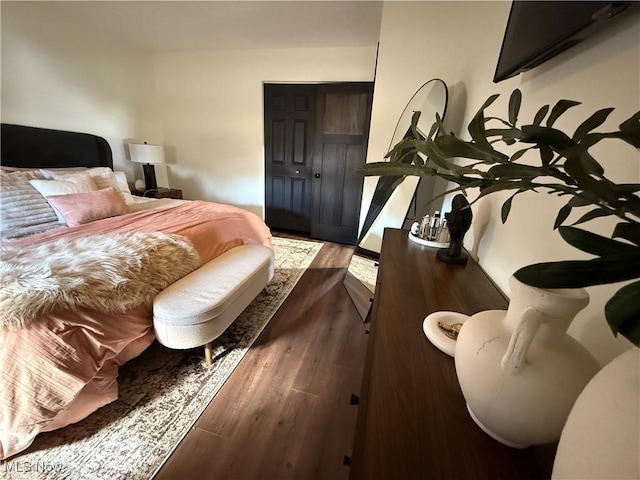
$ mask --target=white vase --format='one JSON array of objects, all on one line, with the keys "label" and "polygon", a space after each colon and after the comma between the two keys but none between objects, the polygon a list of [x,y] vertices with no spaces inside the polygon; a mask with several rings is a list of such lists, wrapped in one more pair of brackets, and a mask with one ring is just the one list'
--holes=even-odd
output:
[{"label": "white vase", "polygon": [[507,311],[485,311],[472,316],[464,324],[457,339],[455,354],[455,365],[460,386],[472,418],[488,434],[502,443],[512,447],[523,448],[536,444],[543,444],[558,440],[569,413],[578,395],[598,370],[598,364],[592,355],[576,340],[565,332],[577,313],[588,304],[589,297],[585,289],[539,289],[526,285],[511,277],[510,281],[512,297]]},{"label": "white vase", "polygon": [[561,435],[555,459],[552,478],[556,480],[575,479],[640,479],[640,350],[634,347],[607,364],[587,385],[576,401]]}]

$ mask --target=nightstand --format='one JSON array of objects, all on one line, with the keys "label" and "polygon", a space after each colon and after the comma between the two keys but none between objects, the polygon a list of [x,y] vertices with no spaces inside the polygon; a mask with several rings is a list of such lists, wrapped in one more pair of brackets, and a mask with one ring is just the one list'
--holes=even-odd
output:
[{"label": "nightstand", "polygon": [[159,189],[148,190],[144,191],[132,190],[131,194],[138,196],[157,199],[164,198],[182,199],[182,189],[166,188],[157,188]]}]

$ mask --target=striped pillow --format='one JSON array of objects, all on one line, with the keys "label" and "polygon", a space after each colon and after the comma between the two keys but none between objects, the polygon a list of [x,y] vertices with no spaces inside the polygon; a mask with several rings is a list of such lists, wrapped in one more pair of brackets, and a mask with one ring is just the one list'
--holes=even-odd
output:
[{"label": "striped pillow", "polygon": [[38,171],[19,171],[11,173],[2,173],[0,177],[0,229],[2,239],[15,238],[49,229],[54,226],[59,227],[55,213],[44,197],[30,184],[30,180],[44,178]]}]

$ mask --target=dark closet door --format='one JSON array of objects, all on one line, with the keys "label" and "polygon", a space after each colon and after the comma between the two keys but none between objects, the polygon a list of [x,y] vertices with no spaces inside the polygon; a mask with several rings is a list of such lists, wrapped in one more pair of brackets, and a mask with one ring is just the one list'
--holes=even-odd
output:
[{"label": "dark closet door", "polygon": [[373,83],[320,84],[318,91],[316,134],[313,165],[313,216],[311,232],[313,238],[341,243],[356,244],[363,182],[363,178],[356,173],[358,167],[365,163],[371,114]]},{"label": "dark closet door", "polygon": [[286,85],[264,84],[265,117],[265,158],[266,222],[269,227],[276,229],[292,230],[307,233],[311,231],[312,160],[313,152],[315,113],[317,85]]}]

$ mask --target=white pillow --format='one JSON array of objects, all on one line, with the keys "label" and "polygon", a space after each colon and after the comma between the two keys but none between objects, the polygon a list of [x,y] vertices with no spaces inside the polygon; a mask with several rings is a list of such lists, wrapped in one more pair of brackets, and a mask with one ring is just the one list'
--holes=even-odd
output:
[{"label": "white pillow", "polygon": [[87,167],[61,167],[57,168],[38,169],[39,173],[43,176],[44,179],[50,179],[48,180],[54,179],[54,175],[71,174],[76,174],[88,171],[87,170]]},{"label": "white pillow", "polygon": [[134,203],[133,196],[132,196],[128,181],[125,173],[121,171],[115,171],[114,174],[116,178],[117,183],[117,187],[120,192],[125,200],[125,203],[128,205]]},{"label": "white pillow", "polygon": [[[44,197],[51,195],[61,195],[75,193],[84,193],[97,190],[96,185],[91,176],[87,173],[65,177],[65,180],[30,180],[31,185]],[[64,216],[52,205],[58,219],[58,223],[65,223]]]},{"label": "white pillow", "polygon": [[[119,191],[125,202],[127,205],[134,203],[133,200],[126,177],[125,173],[120,171],[116,172],[111,171],[108,167],[99,167],[90,169],[87,173],[91,176],[98,190],[101,190],[112,187]],[[54,174],[53,177],[57,180],[65,180],[71,177],[77,176],[79,174]]]}]

